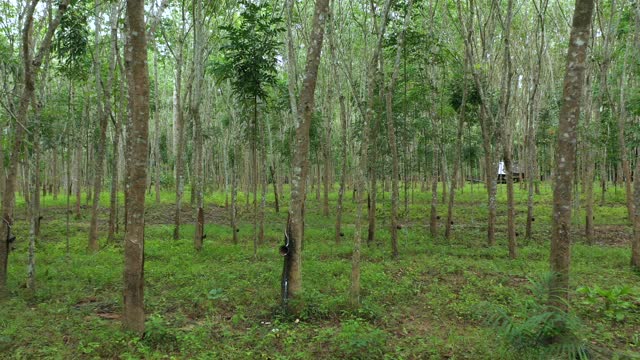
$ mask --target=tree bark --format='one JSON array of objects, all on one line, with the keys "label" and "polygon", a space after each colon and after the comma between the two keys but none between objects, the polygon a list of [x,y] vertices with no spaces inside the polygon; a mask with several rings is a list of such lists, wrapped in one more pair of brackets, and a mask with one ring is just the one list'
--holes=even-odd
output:
[{"label": "tree bark", "polygon": [[[553,193],[552,236],[551,240],[550,263],[553,275],[550,287],[549,306],[567,311],[569,295],[569,280],[571,239],[570,235],[571,223],[572,183],[574,177],[576,144],[577,140],[576,131],[580,115],[587,48],[591,27],[591,21],[594,4],[594,0],[576,0],[567,56],[566,71],[563,90],[563,101],[560,111],[558,134],[554,188]],[[559,324],[562,328],[565,324]]]},{"label": "tree bark", "polygon": [[511,48],[510,39],[512,16],[513,0],[508,0],[506,19],[503,24],[504,58],[505,73],[503,75],[501,88],[501,113],[503,133],[503,146],[507,191],[507,230],[509,257],[514,260],[517,256],[517,249],[515,223],[515,213],[512,158],[512,149],[513,145],[512,141],[511,126],[509,118],[509,107],[511,96],[511,88],[513,75],[511,55]]},{"label": "tree bark", "polygon": [[[634,270],[640,271],[640,179],[638,178],[640,175],[640,161],[636,161],[636,169],[634,175],[634,179],[633,183],[634,187],[633,195],[634,199],[634,214],[633,218],[634,230],[634,234],[631,246],[631,265]],[[635,52],[636,56],[640,55],[640,29],[640,8],[636,6],[635,13],[635,22],[634,45],[636,50]]]},{"label": "tree bark", "polygon": [[[115,234],[118,230],[118,193],[119,171],[119,160],[120,156],[119,152],[122,129],[122,123],[123,111],[117,111],[115,118],[113,148],[112,177],[110,194],[109,228],[108,237],[108,241],[112,243],[115,239]],[[111,34],[112,38],[111,49],[111,64],[114,68],[110,67],[111,77],[115,76],[115,67],[117,64],[120,69],[120,73],[124,78],[125,72],[121,65],[117,42],[117,28],[119,16],[119,7],[115,3],[112,7],[111,20]],[[124,99],[124,82],[120,80],[119,89],[120,100]]]},{"label": "tree bark", "polygon": [[311,42],[308,48],[306,69],[300,96],[299,111],[296,117],[296,133],[295,152],[292,165],[293,175],[291,186],[291,196],[289,212],[289,224],[287,228],[287,238],[290,246],[284,261],[289,263],[283,275],[283,282],[286,286],[283,301],[286,307],[288,299],[294,299],[302,291],[302,279],[301,275],[302,263],[301,250],[304,225],[304,205],[306,193],[306,182],[309,165],[309,132],[314,106],[314,96],[324,34],[324,29],[329,7],[329,0],[316,0],[313,21]]},{"label": "tree bark", "polygon": [[186,21],[185,18],[184,4],[181,5],[182,20],[178,52],[175,57],[176,66],[174,97],[175,147],[175,171],[176,201],[174,217],[174,226],[173,239],[178,240],[180,236],[182,201],[184,190],[184,164],[185,160],[184,155],[184,116],[182,106],[182,78],[184,51],[184,43]]},{"label": "tree bark", "polygon": [[144,331],[144,218],[147,165],[149,109],[149,81],[147,59],[147,50],[146,29],[144,17],[144,0],[127,0],[126,11],[126,20],[128,29],[126,46],[125,59],[127,73],[129,100],[129,128],[127,132],[128,149],[127,186],[129,190],[126,202],[127,212],[127,230],[125,235],[124,306],[123,324],[125,329],[142,335]]},{"label": "tree bark", "polygon": [[336,224],[335,239],[337,244],[339,244],[343,235],[341,227],[342,227],[342,222],[343,202],[346,183],[347,161],[347,119],[344,96],[340,95],[339,101],[340,107],[340,115],[342,131],[341,138],[341,154],[342,162],[340,180],[340,186],[338,194],[336,213]]},{"label": "tree bark", "polygon": [[[429,228],[431,237],[435,239],[437,235],[437,206],[438,200],[437,193],[439,170],[438,172],[439,157],[438,155],[439,151],[439,147],[438,147],[435,139],[434,138],[432,147],[433,155],[431,186],[431,193],[430,216],[430,224]],[[436,120],[433,120],[434,125]]]},{"label": "tree bark", "polygon": [[[100,132],[96,156],[93,189],[93,196],[92,212],[89,235],[89,247],[90,251],[97,251],[99,247],[98,240],[98,231],[97,227],[98,217],[98,210],[102,185],[104,169],[104,162],[106,150],[106,137],[108,121],[111,114],[111,94],[113,78],[115,70],[115,60],[114,62],[115,51],[114,38],[111,42],[109,60],[109,73],[105,85],[102,84],[99,38],[99,34],[101,26],[100,19],[101,15],[99,9],[96,7],[96,19],[95,23],[96,35],[96,40],[94,60],[97,99],[97,103]],[[117,36],[117,24],[112,19],[111,30],[111,36]],[[111,18],[116,16],[113,14],[115,6],[112,6],[112,11]]]},{"label": "tree bark", "polygon": [[399,161],[395,129],[396,126],[394,122],[393,111],[393,95],[399,74],[400,63],[405,43],[405,35],[411,16],[411,11],[414,0],[409,0],[405,16],[403,28],[399,38],[393,71],[390,83],[386,90],[386,100],[385,98],[387,127],[392,158],[392,174],[391,185],[392,189],[391,202],[391,235],[392,255],[395,259],[399,256],[398,246],[398,213],[399,191],[398,180],[399,182]]},{"label": "tree bark", "polygon": [[466,118],[467,85],[466,77],[467,65],[467,58],[465,57],[463,69],[463,87],[462,98],[458,118],[456,141],[456,151],[452,176],[450,180],[450,188],[448,205],[447,210],[447,219],[445,225],[445,238],[450,240],[453,218],[453,209],[455,198],[456,185],[459,169],[461,165],[462,147],[462,141],[463,129]]},{"label": "tree bark", "polygon": [[193,61],[194,81],[192,82],[191,105],[191,114],[193,121],[195,134],[194,149],[194,181],[192,182],[195,193],[195,217],[194,248],[198,251],[202,250],[204,235],[204,183],[203,179],[204,175],[203,166],[203,137],[202,120],[200,114],[202,83],[204,75],[203,65],[204,37],[204,21],[202,17],[202,2],[193,2],[193,21],[195,21],[193,43]]}]

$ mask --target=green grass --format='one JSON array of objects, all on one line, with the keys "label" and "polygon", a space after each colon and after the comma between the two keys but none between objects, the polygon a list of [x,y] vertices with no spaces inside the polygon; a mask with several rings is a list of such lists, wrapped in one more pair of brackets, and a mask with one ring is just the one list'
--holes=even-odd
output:
[{"label": "green grass", "polygon": [[[0,358],[30,359],[37,358],[69,359],[118,358],[274,359],[395,358],[512,359],[545,358],[543,349],[516,349],[487,320],[486,305],[502,309],[516,321],[524,321],[534,300],[528,278],[535,278],[548,271],[551,189],[543,184],[541,196],[537,196],[533,240],[520,239],[519,259],[509,261],[505,235],[505,189],[500,187],[497,246],[485,247],[486,195],[481,185],[467,186],[459,194],[454,214],[454,237],[449,241],[429,237],[427,228],[430,193],[416,191],[407,213],[402,211],[404,228],[400,231],[400,259],[392,260],[388,238],[389,192],[378,205],[378,242],[362,250],[362,306],[356,310],[349,306],[348,295],[355,205],[348,190],[345,194],[345,237],[340,245],[334,243],[334,216],[323,217],[313,191],[308,196],[303,265],[303,311],[297,319],[284,316],[278,308],[282,259],[278,254],[288,203],[284,199],[280,214],[273,212],[273,196],[268,197],[265,244],[260,245],[257,259],[253,259],[251,211],[243,211],[239,245],[233,245],[224,207],[225,197],[220,191],[207,195],[207,211],[217,221],[206,225],[207,238],[202,252],[192,250],[193,225],[185,223],[180,240],[172,240],[173,193],[163,192],[159,206],[149,194],[145,254],[145,300],[147,315],[147,334],[141,340],[122,332],[119,319],[122,309],[122,247],[101,241],[101,250],[93,255],[86,251],[89,208],[83,208],[81,218],[70,217],[70,254],[66,254],[65,198],[44,197],[42,234],[37,249],[37,290],[33,294],[24,288],[26,277],[27,224],[20,218],[14,229],[18,237],[17,249],[10,257],[8,288],[11,292],[0,313]],[[632,357],[640,352],[640,289],[637,275],[629,270],[628,227],[622,187],[616,193],[610,188],[604,207],[596,207],[597,246],[587,246],[579,234],[584,215],[574,216],[577,234],[572,256],[571,289],[586,286],[607,289],[626,286],[633,292],[622,300],[632,302],[623,322],[605,315],[604,304],[573,291],[571,304],[573,313],[582,319],[584,331],[579,334],[595,353]],[[518,230],[523,234],[526,213],[526,191],[518,189]],[[101,211],[101,234],[106,237],[107,210]],[[24,217],[24,202],[18,198],[18,217]],[[337,196],[335,191],[330,196],[332,212]],[[101,205],[108,206],[108,195],[102,194]],[[443,214],[447,206],[438,204],[438,211]],[[244,193],[238,202],[244,207]]]}]

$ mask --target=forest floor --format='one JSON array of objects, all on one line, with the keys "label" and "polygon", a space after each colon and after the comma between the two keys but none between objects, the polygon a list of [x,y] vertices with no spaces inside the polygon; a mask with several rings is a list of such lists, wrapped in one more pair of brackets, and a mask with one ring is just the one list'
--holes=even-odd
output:
[{"label": "forest floor", "polygon": [[[173,241],[173,196],[163,192],[161,204],[155,204],[151,195],[147,198],[145,276],[146,335],[140,340],[121,331],[123,250],[120,243],[106,243],[108,194],[102,195],[101,250],[92,254],[87,251],[90,206],[84,207],[80,218],[71,215],[67,251],[66,198],[43,197],[41,237],[37,245],[37,291],[25,289],[28,240],[23,201],[19,198],[15,230],[18,240],[9,265],[9,298],[3,302],[0,317],[0,358],[23,359],[161,358],[192,359],[325,359],[348,358],[375,359],[498,359],[567,358],[563,351],[579,348],[590,358],[640,358],[640,277],[629,268],[631,228],[627,222],[623,189],[610,187],[603,205],[595,208],[596,245],[588,246],[581,235],[584,213],[576,212],[571,274],[571,316],[569,323],[576,340],[562,348],[549,348],[542,337],[549,334],[550,314],[544,305],[551,221],[551,191],[547,185],[536,198],[534,236],[525,240],[526,192],[517,188],[518,259],[509,260],[505,235],[506,226],[505,187],[500,185],[497,245],[486,247],[486,193],[481,185],[466,186],[456,199],[452,239],[430,238],[428,228],[429,192],[410,192],[407,212],[401,199],[400,206],[403,228],[399,231],[400,257],[393,261],[389,241],[389,193],[379,195],[377,241],[362,249],[361,308],[353,309],[348,302],[355,207],[349,191],[345,195],[344,234],[341,244],[334,243],[336,191],[330,194],[331,217],[323,217],[314,191],[309,194],[304,246],[302,312],[297,318],[283,314],[279,305],[282,260],[277,250],[282,241],[288,201],[284,200],[279,214],[274,212],[272,195],[268,198],[265,225],[265,243],[260,245],[255,260],[253,254],[251,213],[241,195],[240,245],[233,245],[223,193],[207,196],[204,250],[197,252],[193,250],[193,213],[186,205],[181,240]],[[439,203],[438,213],[446,214],[446,205]]]}]

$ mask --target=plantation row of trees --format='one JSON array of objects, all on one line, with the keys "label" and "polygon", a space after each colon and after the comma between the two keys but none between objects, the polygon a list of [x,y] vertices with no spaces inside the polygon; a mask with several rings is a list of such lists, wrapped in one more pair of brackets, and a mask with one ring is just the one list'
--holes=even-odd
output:
[{"label": "plantation row of trees", "polygon": [[[342,203],[351,191],[356,207],[350,298],[356,307],[360,298],[360,246],[376,242],[376,212],[388,215],[392,257],[399,257],[398,235],[416,191],[432,191],[428,224],[431,236],[438,236],[437,223],[444,221],[444,238],[451,237],[456,191],[467,182],[482,182],[487,190],[487,244],[492,247],[496,242],[498,162],[503,161],[508,175],[518,166],[524,174],[519,185],[528,188],[526,238],[531,238],[534,207],[539,181],[554,180],[554,205],[550,268],[557,274],[550,299],[568,297],[571,210],[585,207],[586,217],[585,237],[593,242],[594,183],[604,192],[612,183],[625,185],[629,218],[635,226],[631,265],[640,268],[640,184],[631,182],[640,169],[637,157],[640,104],[640,5],[624,0],[570,2],[470,0],[445,1],[383,0],[219,1],[171,0],[149,1],[32,0],[25,2],[3,2],[0,8],[0,69],[2,76],[0,123],[0,186],[5,246],[0,246],[0,290],[5,291],[16,191],[26,199],[30,223],[30,272],[35,272],[35,246],[40,224],[40,193],[66,197],[68,210],[79,217],[83,193],[92,210],[87,249],[97,251],[102,237],[113,243],[125,232],[125,326],[140,333],[144,330],[143,293],[144,214],[145,192],[159,204],[161,189],[175,191],[173,239],[181,239],[183,204],[189,198],[195,221],[194,249],[203,248],[205,196],[216,189],[226,193],[230,238],[237,243],[240,217],[253,220],[253,254],[263,244],[266,206],[279,213],[286,188],[290,193],[284,246],[283,299],[285,303],[301,291],[305,201],[311,195],[321,200],[323,216],[336,216],[335,242],[342,241]],[[506,176],[508,249],[510,258],[518,257],[513,176]],[[108,234],[98,231],[101,193],[109,191]],[[447,215],[436,213],[439,201],[448,203]],[[336,185],[341,190],[335,203],[328,196]],[[119,192],[124,190],[124,213],[119,212]],[[390,189],[390,206],[378,199]],[[443,200],[437,197],[437,186],[443,186]],[[239,202],[238,192],[244,192],[245,204]]]}]

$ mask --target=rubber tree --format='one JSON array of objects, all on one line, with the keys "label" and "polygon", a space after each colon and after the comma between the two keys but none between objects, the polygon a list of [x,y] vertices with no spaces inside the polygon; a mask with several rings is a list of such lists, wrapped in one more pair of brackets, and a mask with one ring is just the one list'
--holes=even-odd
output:
[{"label": "rubber tree", "polygon": [[[633,193],[634,201],[634,214],[633,218],[634,230],[634,234],[631,246],[631,265],[633,269],[640,271],[640,181],[636,178],[634,182],[634,189]],[[640,7],[636,7],[635,12],[635,24],[634,45],[637,60],[640,55]],[[640,174],[640,161],[636,161],[636,174]],[[636,115],[640,115],[640,109],[636,108]]]},{"label": "rubber tree", "polygon": [[[97,112],[99,123],[99,139],[98,137],[93,184],[93,197],[88,246],[91,251],[97,251],[99,247],[98,240],[98,209],[100,201],[100,194],[102,189],[104,161],[105,161],[106,140],[108,120],[111,115],[111,100],[112,86],[115,70],[115,50],[114,46],[110,46],[109,63],[109,69],[106,81],[102,78],[101,69],[102,65],[101,60],[100,34],[101,30],[101,15],[100,7],[96,6],[95,11],[95,53],[93,58],[94,64],[96,95],[97,93]],[[117,31],[111,31],[111,36],[117,36]],[[112,39],[109,43],[111,44],[116,40]],[[115,17],[112,12],[111,17]],[[116,26],[111,26],[112,30]]]},{"label": "rubber tree", "polygon": [[[550,285],[549,298],[549,305],[556,309],[568,310],[570,258],[571,252],[571,238],[572,186],[575,170],[577,135],[577,127],[581,109],[581,103],[584,85],[585,66],[594,4],[594,0],[576,0],[568,47],[561,108],[559,118],[553,196],[552,231],[550,259],[551,270],[553,274]],[[558,326],[563,327],[563,323]]]},{"label": "rubber tree", "polygon": [[291,197],[287,224],[285,232],[287,241],[284,251],[284,264],[282,283],[283,289],[282,293],[284,306],[291,311],[288,299],[295,299],[302,289],[302,246],[304,226],[304,206],[306,194],[306,184],[309,167],[309,134],[315,102],[314,98],[324,36],[325,26],[329,12],[329,0],[317,0],[315,4],[310,41],[308,46],[304,79],[298,103],[298,113],[295,119],[295,135],[294,156],[292,164],[293,176],[291,183]]},{"label": "rubber tree", "polygon": [[392,256],[398,258],[398,213],[399,191],[398,183],[399,179],[399,161],[396,137],[396,126],[394,122],[393,109],[393,93],[397,83],[400,65],[405,44],[405,36],[410,19],[413,1],[409,0],[407,7],[402,30],[399,37],[393,69],[390,81],[386,88],[385,101],[387,127],[392,158],[392,177],[391,182],[392,186],[391,207],[391,234]]},{"label": "rubber tree", "polygon": [[144,309],[144,219],[146,180],[147,176],[148,130],[148,124],[150,115],[149,102],[149,84],[146,31],[144,15],[144,0],[127,0],[126,7],[126,20],[127,30],[125,56],[125,62],[127,75],[129,102],[129,125],[127,133],[127,168],[126,185],[129,189],[125,205],[128,209],[126,218],[127,228],[125,235],[124,248],[125,265],[124,270],[124,309],[123,324],[125,329],[142,335],[144,331],[145,314]]}]

